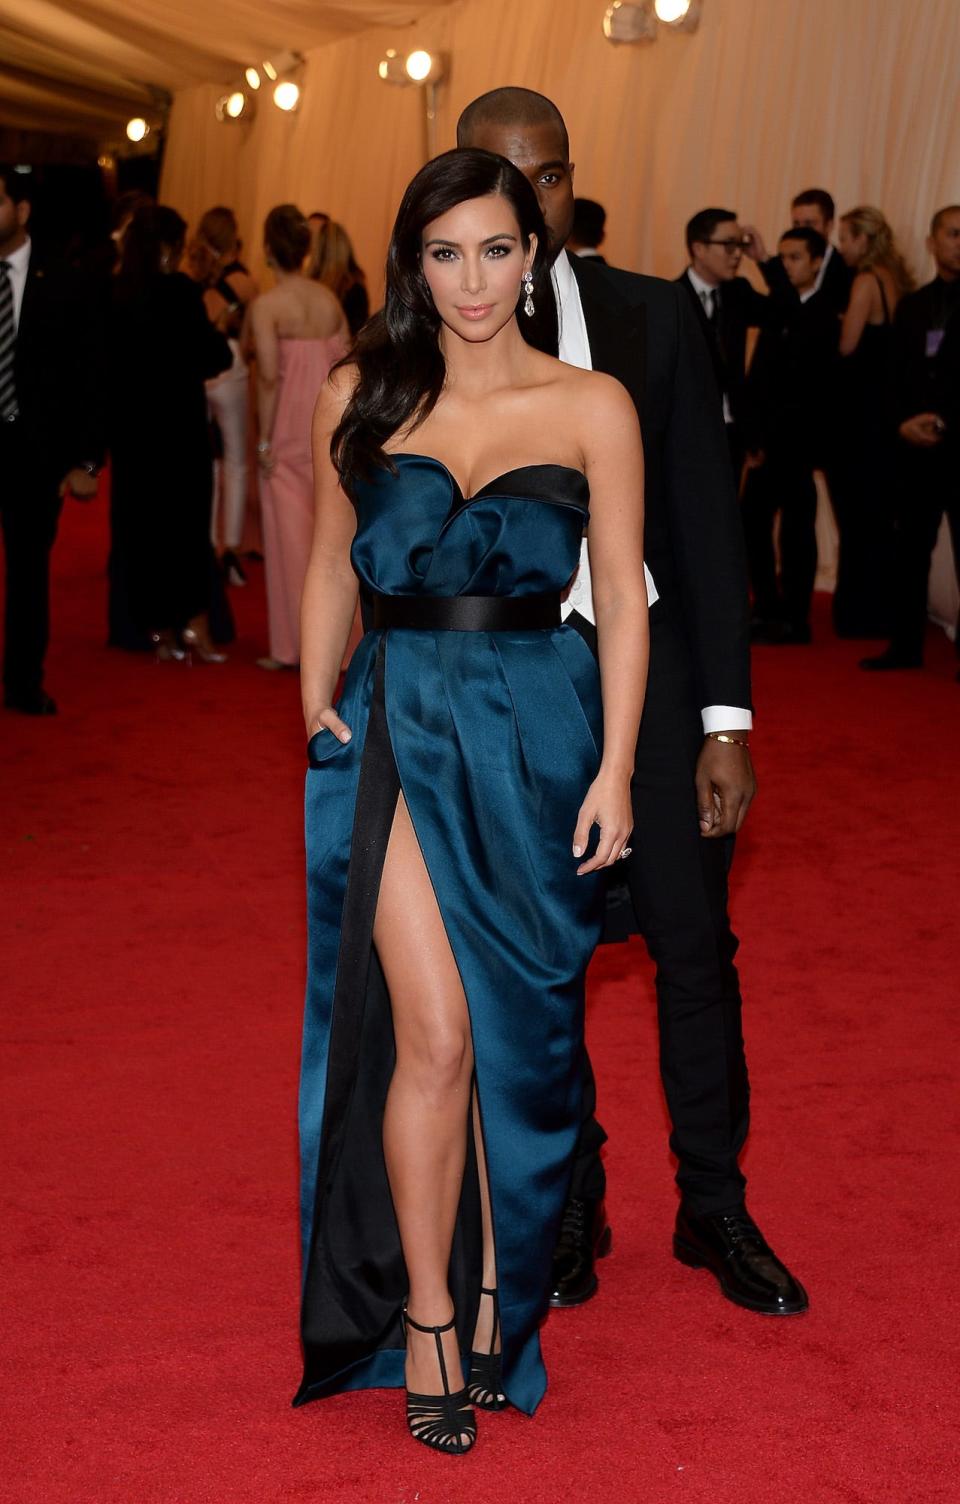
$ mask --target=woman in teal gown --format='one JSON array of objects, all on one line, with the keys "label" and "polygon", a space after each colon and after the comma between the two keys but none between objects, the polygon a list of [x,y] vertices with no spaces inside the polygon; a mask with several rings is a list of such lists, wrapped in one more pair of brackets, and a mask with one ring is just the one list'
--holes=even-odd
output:
[{"label": "woman in teal gown", "polygon": [[[410,1432],[439,1451],[465,1452],[476,1438],[475,1408],[535,1410],[547,1385],[538,1335],[579,1122],[585,970],[600,933],[603,869],[620,858],[631,831],[629,788],[646,671],[646,600],[642,559],[642,454],[633,403],[614,380],[555,361],[556,326],[544,227],[534,189],[506,160],[481,151],[451,151],[427,165],[407,188],[390,244],[385,305],[322,395],[315,419],[316,525],[302,612],[302,693],[309,737],[306,803],[309,963],[301,1090],[304,1376],[295,1403],[354,1388],[407,1385]],[[575,574],[587,523],[599,634],[599,666],[579,633],[560,624],[561,596]],[[331,703],[359,589],[366,628],[335,709]]]}]

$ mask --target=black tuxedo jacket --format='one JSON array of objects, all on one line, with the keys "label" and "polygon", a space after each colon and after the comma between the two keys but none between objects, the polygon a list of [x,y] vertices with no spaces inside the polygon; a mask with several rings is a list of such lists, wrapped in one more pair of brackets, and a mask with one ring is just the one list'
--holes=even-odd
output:
[{"label": "black tuxedo jacket", "polygon": [[[902,298],[897,306],[894,321],[895,358],[893,363],[892,420],[896,428],[906,419],[923,412],[935,412],[946,418],[948,410],[957,406],[957,393],[952,388],[955,382],[955,363],[948,358],[960,331],[960,286],[948,284],[937,276],[929,283]],[[928,355],[928,336],[936,332],[943,339],[935,356]],[[947,343],[947,357],[942,353]]]},{"label": "black tuxedo jacket", "polygon": [[[847,266],[839,252],[834,248],[829,258],[819,291],[817,295],[836,315],[842,315],[848,306],[854,274]],[[771,292],[787,301],[799,302],[798,295],[787,277],[779,256],[773,256],[760,265],[760,270]]]},{"label": "black tuxedo jacket", "polygon": [[61,479],[72,467],[88,462],[101,463],[105,451],[102,370],[103,329],[99,302],[87,280],[70,268],[44,264],[33,242],[17,330],[14,371],[19,412],[18,426],[39,467]]},{"label": "black tuxedo jacket", "polygon": [[768,316],[768,298],[757,292],[746,278],[737,277],[714,288],[716,312],[713,320],[708,318],[697,292],[685,271],[678,280],[707,342],[718,387],[727,397],[733,421],[740,427],[744,424],[745,406],[747,332],[749,328],[763,326]]},{"label": "black tuxedo jacket", "polygon": [[747,380],[747,409],[743,436],[750,449],[770,451],[813,467],[823,465],[831,416],[831,399],[841,321],[821,290],[802,303],[798,297],[788,302],[772,294],[770,316],[759,336]]},{"label": "black tuxedo jacket", "polygon": [[747,579],[742,528],[710,357],[687,296],[675,283],[599,265],[594,260],[570,257],[582,302],[593,367],[617,378],[632,396],[641,423],[645,460],[645,552],[663,607],[682,627],[692,652],[700,707],[716,704],[751,706]]}]

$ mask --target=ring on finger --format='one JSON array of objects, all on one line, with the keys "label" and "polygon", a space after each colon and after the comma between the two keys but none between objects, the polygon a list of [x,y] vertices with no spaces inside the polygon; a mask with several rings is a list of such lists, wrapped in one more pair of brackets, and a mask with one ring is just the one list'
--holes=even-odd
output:
[{"label": "ring on finger", "polygon": [[628,845],[622,848],[617,859],[619,860],[623,860],[629,857],[632,853],[632,848]]}]

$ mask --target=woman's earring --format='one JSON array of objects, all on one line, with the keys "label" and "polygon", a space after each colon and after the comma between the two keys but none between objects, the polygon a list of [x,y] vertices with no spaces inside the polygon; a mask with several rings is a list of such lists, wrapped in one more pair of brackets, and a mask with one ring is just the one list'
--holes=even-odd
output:
[{"label": "woman's earring", "polygon": [[522,290],[526,295],[524,305],[524,311],[527,316],[533,316],[534,312],[534,304],[532,295],[533,291],[533,280],[531,270],[524,273]]}]

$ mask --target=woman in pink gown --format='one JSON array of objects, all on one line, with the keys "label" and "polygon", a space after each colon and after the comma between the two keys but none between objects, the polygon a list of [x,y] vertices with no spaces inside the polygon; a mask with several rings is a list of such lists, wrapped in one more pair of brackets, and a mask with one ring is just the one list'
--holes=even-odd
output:
[{"label": "woman in pink gown", "polygon": [[267,215],[264,234],[267,259],[276,276],[276,286],[256,299],[251,308],[251,334],[257,362],[257,399],[260,439],[257,446],[261,475],[260,494],[269,619],[269,656],[257,661],[264,668],[296,667],[300,657],[299,610],[313,530],[313,471],[311,453],[311,426],[315,402],[333,364],[346,353],[350,334],[341,306],[329,289],[308,279],[300,272],[310,241],[308,222],[293,205],[281,205]]}]

